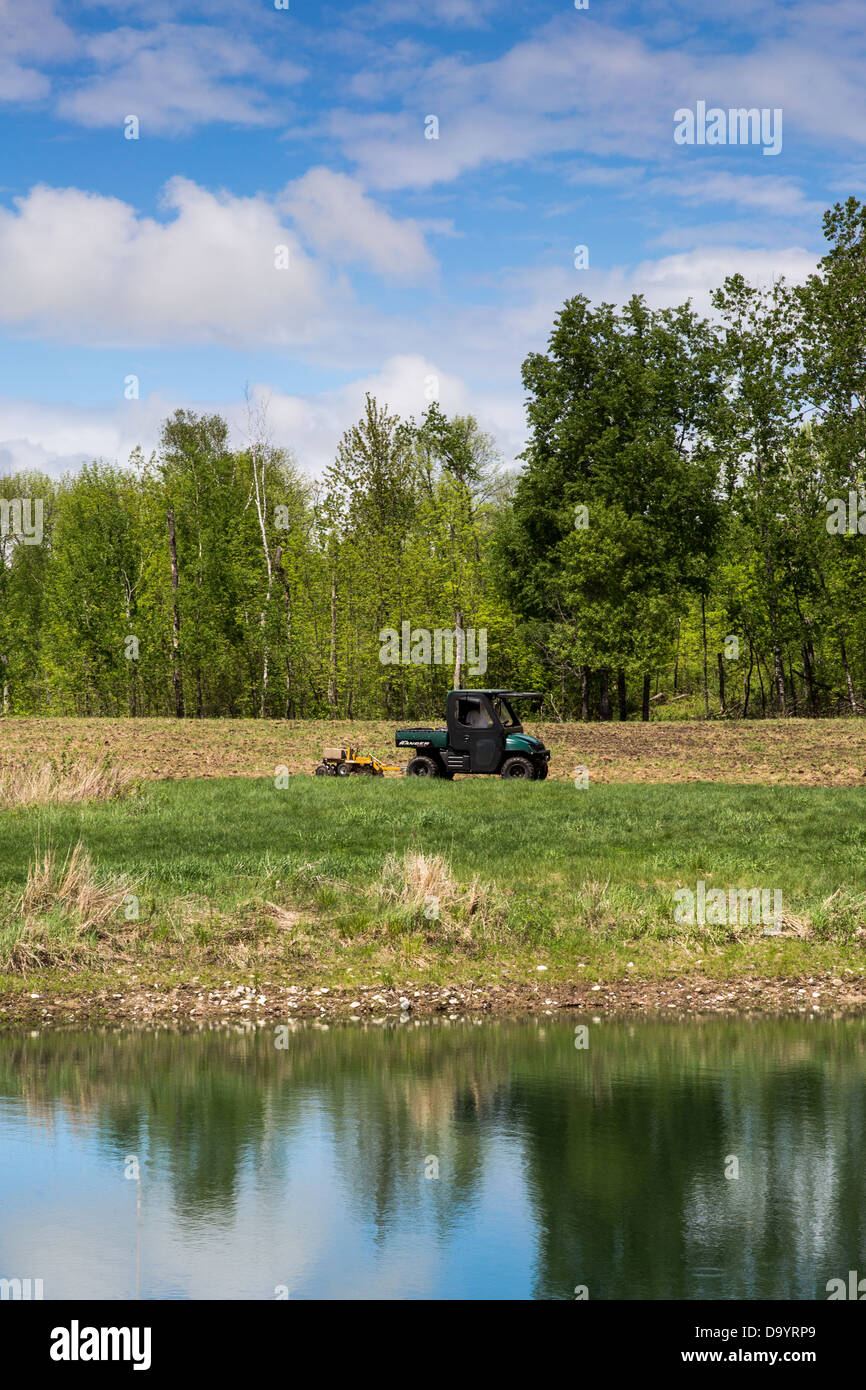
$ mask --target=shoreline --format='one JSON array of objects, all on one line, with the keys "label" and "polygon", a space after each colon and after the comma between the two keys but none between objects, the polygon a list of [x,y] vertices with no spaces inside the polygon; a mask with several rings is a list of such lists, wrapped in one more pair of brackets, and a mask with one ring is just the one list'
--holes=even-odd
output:
[{"label": "shoreline", "polygon": [[194,982],[165,987],[129,986],[127,981],[107,980],[100,987],[60,993],[56,984],[50,989],[33,978],[30,990],[0,992],[0,1030],[105,1025],[163,1026],[166,1022],[191,1027],[201,1024],[234,1026],[244,1022],[290,1024],[293,1020],[384,1024],[423,1018],[444,1021],[531,1015],[547,1018],[563,1013],[612,1014],[671,1018],[789,1016],[834,1017],[866,1015],[866,976],[843,980],[829,973],[787,978],[714,979],[709,976],[655,980],[630,979],[605,983],[516,983],[450,986],[430,985],[336,987],[234,983],[216,988]]}]

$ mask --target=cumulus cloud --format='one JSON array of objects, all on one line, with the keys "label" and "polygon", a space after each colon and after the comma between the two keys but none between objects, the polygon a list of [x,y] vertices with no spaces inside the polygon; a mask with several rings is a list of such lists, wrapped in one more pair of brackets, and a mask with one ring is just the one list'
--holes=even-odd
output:
[{"label": "cumulus cloud", "polygon": [[23,470],[37,470],[56,476],[95,459],[125,463],[133,449],[139,444],[146,450],[154,446],[158,438],[160,422],[169,411],[169,402],[152,395],[148,400],[122,402],[118,404],[81,406],[66,402],[48,402],[32,400],[0,399],[0,476]]},{"label": "cumulus cloud", "polygon": [[[244,197],[209,190],[178,176],[167,184],[162,198],[170,220],[142,217],[124,201],[78,190],[36,187],[11,210],[0,209],[0,322],[17,331],[94,346],[195,343],[300,347],[344,337],[360,317],[342,268],[315,260],[275,205],[264,196]],[[398,221],[365,197],[352,180],[322,171],[294,186],[288,197],[312,242],[332,254],[336,250],[378,272],[396,273],[403,280],[424,278],[433,265],[416,224]]]},{"label": "cumulus cloud", "polygon": [[[477,393],[461,378],[420,354],[394,354],[378,368],[332,390],[293,395],[266,381],[251,386],[252,397],[265,405],[274,442],[291,451],[302,470],[316,476],[331,461],[342,433],[361,416],[367,391],[403,418],[420,418],[434,393],[447,414],[474,412],[486,429],[494,434],[508,459],[522,447],[522,405],[511,391]],[[117,401],[109,405],[81,407],[69,404],[7,399],[0,401],[0,475],[24,469],[36,469],[57,475],[95,458],[124,463],[137,445],[148,455],[157,445],[162,420],[179,406],[201,412],[219,411],[228,421],[235,445],[242,445],[245,438],[245,403],[241,397],[216,403],[169,397],[155,393],[138,401]]]},{"label": "cumulus cloud", "polygon": [[301,66],[266,53],[248,38],[229,29],[202,24],[190,25],[161,23],[147,29],[124,27],[83,40],[85,57],[95,71],[73,86],[59,101],[60,114],[87,127],[120,126],[129,113],[137,116],[145,133],[168,134],[186,132],[201,124],[226,123],[248,126],[275,124],[280,112],[267,91],[275,86],[293,86],[305,77]]},{"label": "cumulus cloud", "polygon": [[[581,293],[594,303],[624,304],[633,294],[642,294],[651,308],[662,308],[691,300],[696,311],[712,318],[711,292],[737,270],[752,282],[765,285],[782,276],[796,283],[815,269],[816,254],[798,246],[776,249],[717,243],[634,263],[578,271],[562,265],[515,268],[508,277],[509,290],[494,302],[466,304],[436,324],[431,332],[430,356],[437,357],[439,346],[447,344],[447,360],[451,369],[470,384],[473,407],[481,400],[501,401],[510,396],[522,410],[520,367],[529,352],[545,350],[557,314],[567,299]],[[506,429],[509,440],[515,437],[513,414]],[[500,405],[496,415],[504,416]]]},{"label": "cumulus cloud", "polygon": [[[302,468],[315,476],[330,462],[342,432],[360,416],[367,390],[404,418],[422,415],[433,393],[446,413],[473,413],[494,437],[507,464],[515,460],[527,438],[519,367],[529,351],[544,351],[555,316],[567,298],[582,292],[594,302],[624,303],[633,293],[642,293],[653,308],[692,300],[698,311],[711,315],[710,292],[737,269],[752,281],[765,284],[780,276],[799,282],[815,268],[815,254],[797,246],[779,250],[728,246],[702,247],[629,266],[573,272],[560,267],[535,268],[512,275],[510,293],[494,305],[465,305],[428,329],[429,353],[400,352],[398,344],[403,335],[399,324],[386,325],[381,341],[391,348],[379,367],[333,390],[292,394],[267,381],[252,386],[253,395],[266,403],[275,442],[291,450]],[[148,452],[156,445],[161,420],[177,406],[224,413],[240,445],[245,419],[243,400],[201,403],[152,395],[139,401],[89,408],[14,401],[0,402],[0,473],[35,466],[56,474],[96,456],[124,461],[136,444]]]},{"label": "cumulus cloud", "polygon": [[417,224],[411,221],[397,221],[383,208],[365,195],[357,181],[340,173],[318,166],[288,187],[280,202],[306,241],[314,250],[347,262],[358,262],[374,270],[385,279],[413,284],[435,273],[436,266]]},{"label": "cumulus cloud", "polygon": [[42,64],[71,56],[76,51],[76,41],[70,29],[57,14],[50,0],[31,0],[24,6],[17,0],[0,0],[0,102],[28,103],[46,97],[50,91],[50,80],[41,70]]},{"label": "cumulus cloud", "polygon": [[[619,155],[665,162],[690,156],[673,145],[673,111],[702,99],[709,105],[779,107],[784,111],[784,145],[832,141],[832,150],[866,141],[866,93],[862,81],[866,34],[849,6],[845,20],[837,6],[833,23],[823,25],[824,8],[803,5],[786,8],[785,16],[797,19],[785,29],[759,25],[752,48],[708,46],[675,26],[657,29],[651,36],[575,13],[558,17],[492,60],[461,56],[433,57],[406,80],[402,109],[364,113],[332,112],[327,128],[370,185],[386,188],[425,188],[489,165],[512,164],[575,150],[600,156]],[[421,109],[440,118],[440,140],[424,141]],[[703,159],[716,158],[718,151],[703,151]]]}]

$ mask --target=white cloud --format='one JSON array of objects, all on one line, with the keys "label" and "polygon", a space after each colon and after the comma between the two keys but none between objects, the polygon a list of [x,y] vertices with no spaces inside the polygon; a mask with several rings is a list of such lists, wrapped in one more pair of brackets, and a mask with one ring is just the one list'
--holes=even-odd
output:
[{"label": "white cloud", "polygon": [[121,126],[128,114],[138,115],[143,133],[168,134],[186,132],[201,124],[224,123],[248,126],[275,124],[280,110],[265,92],[275,86],[291,86],[303,80],[304,70],[294,63],[278,60],[235,31],[210,26],[163,23],[148,29],[121,28],[88,38],[84,43],[87,60],[99,70],[77,83],[59,102],[60,114],[87,127]]},{"label": "white cloud", "polygon": [[459,28],[479,28],[484,26],[492,14],[503,7],[503,0],[378,0],[373,4],[362,5],[348,13],[347,19],[359,21],[366,25],[416,24],[430,27],[451,26]]},{"label": "white cloud", "polygon": [[[783,30],[760,26],[751,48],[744,52],[718,43],[710,46],[672,27],[652,37],[574,12],[556,18],[497,58],[478,61],[461,56],[435,57],[409,74],[404,85],[402,111],[357,113],[332,110],[327,128],[371,186],[425,188],[488,165],[519,163],[565,152],[646,159],[683,166],[695,153],[680,151],[673,143],[673,113],[704,99],[708,105],[782,107],[784,114],[784,148],[829,145],[833,153],[866,141],[866,93],[862,81],[866,36],[850,8],[825,27],[822,7],[794,6],[798,24]],[[422,112],[436,114],[441,122],[439,141],[424,141]],[[708,148],[700,154],[709,164],[720,152]],[[747,160],[759,151],[741,150],[736,154]]]},{"label": "white cloud", "polygon": [[728,171],[693,171],[674,177],[669,176],[652,180],[645,186],[649,195],[662,194],[679,198],[697,206],[703,206],[709,203],[730,203],[748,210],[779,217],[807,218],[813,221],[819,219],[824,210],[824,203],[807,199],[797,181],[791,178],[775,176],[739,174]]},{"label": "white cloud", "polygon": [[0,476],[29,468],[57,476],[96,458],[125,463],[135,446],[152,447],[158,439],[160,421],[169,411],[168,403],[156,397],[136,402],[124,402],[111,406],[87,406],[30,400],[0,399]]},{"label": "white cloud", "polygon": [[[366,390],[402,417],[420,417],[428,404],[432,377],[437,380],[439,402],[447,414],[473,412],[497,441],[507,463],[513,461],[524,445],[526,427],[519,366],[530,351],[544,351],[555,316],[567,298],[582,292],[594,302],[624,303],[633,293],[643,293],[651,307],[663,307],[691,298],[699,312],[711,314],[710,291],[737,269],[752,281],[765,284],[782,275],[795,282],[814,270],[816,255],[795,245],[782,250],[716,244],[627,266],[577,272],[560,266],[538,267],[511,274],[509,293],[494,304],[452,308],[424,333],[429,348],[422,353],[400,350],[406,334],[397,320],[380,326],[381,365],[332,390],[303,394],[287,393],[272,381],[258,382],[252,389],[257,398],[266,398],[275,442],[291,450],[304,470],[316,475],[330,462],[341,433],[360,416]],[[161,421],[178,406],[200,411],[220,411],[230,423],[237,443],[242,443],[245,414],[239,398],[216,403],[152,395],[138,401],[88,407],[8,400],[0,403],[0,473],[30,466],[57,474],[95,456],[124,462],[136,444],[147,453],[156,446]]]},{"label": "white cloud", "polygon": [[[492,304],[468,304],[437,324],[430,336],[430,356],[443,356],[453,371],[469,384],[473,410],[481,400],[502,402],[510,398],[521,406],[520,365],[531,351],[545,351],[555,317],[567,299],[582,293],[593,303],[610,302],[622,306],[633,294],[642,294],[651,308],[664,308],[691,299],[696,312],[712,317],[711,291],[722,284],[726,276],[740,271],[747,280],[766,285],[781,276],[797,282],[815,269],[816,254],[798,246],[776,249],[719,243],[632,264],[607,267],[593,266],[594,248],[590,247],[590,268],[580,271],[560,265],[515,269],[508,275],[509,291]],[[509,441],[515,437],[514,414],[505,427]],[[494,412],[498,418],[505,418],[500,404]]]},{"label": "white cloud", "polygon": [[50,93],[50,81],[35,65],[70,56],[75,51],[76,41],[66,24],[58,17],[50,0],[29,0],[26,5],[17,0],[0,0],[0,102],[25,103],[40,100]]},{"label": "white cloud", "polygon": [[5,55],[53,60],[69,56],[75,51],[76,41],[71,30],[58,14],[53,0],[28,0],[27,5],[18,0],[0,0],[0,42]]},{"label": "white cloud", "polygon": [[[375,329],[380,315],[370,311],[360,314],[341,266],[321,263],[308,254],[292,228],[268,199],[211,192],[178,176],[166,185],[163,202],[171,217],[165,223],[141,216],[126,202],[74,189],[35,188],[11,210],[0,209],[0,322],[17,331],[91,346],[200,343],[289,347],[322,344],[331,352],[354,333],[365,339]],[[429,275],[433,264],[416,224],[394,220],[346,177],[315,170],[312,178],[294,186],[289,196],[312,242],[405,280]],[[288,247],[289,268],[276,268],[276,247]]]},{"label": "white cloud", "polygon": [[386,279],[412,284],[434,275],[436,266],[417,224],[411,221],[396,221],[387,211],[367,197],[358,182],[343,174],[318,166],[289,186],[279,201],[309,245],[316,251],[349,262],[361,262]]},{"label": "white cloud", "polygon": [[[509,458],[522,446],[522,404],[513,392],[477,394],[461,379],[420,354],[402,354],[386,359],[378,370],[359,377],[336,389],[315,394],[288,394],[266,382],[251,387],[255,399],[267,402],[267,414],[274,442],[290,450],[305,473],[318,474],[331,461],[342,433],[362,415],[366,391],[403,418],[420,418],[429,403],[431,380],[436,380],[439,403],[448,414],[475,412],[485,428],[494,433]],[[227,419],[237,446],[244,442],[245,406],[242,399],[201,403],[154,394],[138,401],[88,407],[34,401],[0,400],[0,475],[29,467],[57,475],[95,457],[124,464],[137,445],[148,455],[157,445],[162,420],[180,406],[200,412],[219,412]]]}]

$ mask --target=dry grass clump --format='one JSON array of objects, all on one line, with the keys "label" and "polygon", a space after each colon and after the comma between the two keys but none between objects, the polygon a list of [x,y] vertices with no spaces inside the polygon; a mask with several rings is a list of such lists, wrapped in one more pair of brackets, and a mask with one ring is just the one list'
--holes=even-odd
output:
[{"label": "dry grass clump", "polygon": [[29,864],[27,884],[18,905],[19,914],[26,920],[55,911],[74,918],[81,931],[89,931],[103,927],[115,915],[127,892],[126,885],[120,880],[97,876],[89,855],[80,840],[60,863],[54,849],[49,849]]},{"label": "dry grass clump", "polygon": [[7,809],[40,805],[115,799],[128,791],[137,779],[137,774],[129,767],[77,758],[69,762],[49,760],[38,764],[29,763],[10,763],[0,769],[0,808]]},{"label": "dry grass clump", "polygon": [[477,874],[468,884],[461,884],[455,877],[449,861],[443,855],[407,850],[402,859],[390,854],[384,864],[380,881],[373,890],[382,901],[401,906],[415,925],[423,928],[429,941],[448,941],[463,946],[494,942],[503,936],[506,919],[507,905],[503,894],[493,886],[480,880]]},{"label": "dry grass clump", "polygon": [[76,966],[97,953],[114,954],[111,928],[130,889],[124,880],[97,873],[83,845],[79,842],[61,861],[53,849],[48,849],[29,863],[27,885],[12,910],[11,920],[0,934],[0,969],[25,973],[29,969],[55,965]]}]

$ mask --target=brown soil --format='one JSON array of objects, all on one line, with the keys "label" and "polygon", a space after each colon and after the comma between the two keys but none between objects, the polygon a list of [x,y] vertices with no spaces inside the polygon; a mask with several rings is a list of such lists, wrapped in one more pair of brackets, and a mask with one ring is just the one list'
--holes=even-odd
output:
[{"label": "brown soil", "polygon": [[[845,786],[866,786],[866,718],[831,720],[771,720],[742,723],[687,721],[529,725],[552,748],[551,779],[570,780],[583,765],[594,783],[719,781],[731,783]],[[291,773],[312,773],[325,744],[352,744],[389,762],[409,761],[394,748],[394,722],[212,720],[16,719],[0,719],[0,763],[76,755],[112,758],[148,779],[212,778],[230,776],[273,777],[277,766],[286,765]]]},{"label": "brown soil", "polygon": [[829,1017],[866,1012],[866,978],[843,980],[828,974],[791,980],[768,979],[718,980],[696,976],[678,980],[652,981],[633,979],[595,986],[589,982],[560,985],[540,983],[450,987],[406,985],[405,989],[368,986],[351,990],[301,986],[233,985],[211,990],[194,982],[176,986],[130,988],[127,981],[109,982],[106,987],[69,995],[52,993],[0,994],[0,1027],[90,1026],[103,1023],[199,1025],[288,1022],[294,1019],[379,1023],[417,1017],[453,1019],[527,1013],[555,1016],[559,1013],[626,1014],[684,1017],[703,1015],[811,1015]]}]

